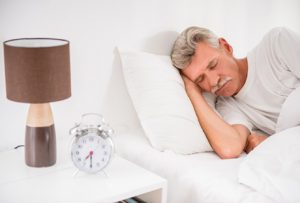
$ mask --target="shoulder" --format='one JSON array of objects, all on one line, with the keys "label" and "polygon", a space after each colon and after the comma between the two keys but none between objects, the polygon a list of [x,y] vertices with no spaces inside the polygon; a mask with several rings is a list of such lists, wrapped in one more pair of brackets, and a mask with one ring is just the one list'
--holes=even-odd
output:
[{"label": "shoulder", "polygon": [[265,35],[262,40],[258,45],[256,51],[258,51],[260,55],[264,55],[270,57],[275,57],[276,60],[285,56],[292,50],[298,49],[300,44],[300,35],[294,31],[288,28],[284,27],[275,27],[265,34]]},{"label": "shoulder", "polygon": [[288,43],[286,42],[297,40],[298,37],[299,39],[299,34],[288,28],[284,27],[276,27],[272,29],[264,36],[263,41],[268,42],[273,44],[274,43]]},{"label": "shoulder", "polygon": [[291,30],[285,27],[274,27],[276,28],[272,28],[269,32],[267,32],[266,36],[276,36],[288,33],[289,32],[291,32]]}]

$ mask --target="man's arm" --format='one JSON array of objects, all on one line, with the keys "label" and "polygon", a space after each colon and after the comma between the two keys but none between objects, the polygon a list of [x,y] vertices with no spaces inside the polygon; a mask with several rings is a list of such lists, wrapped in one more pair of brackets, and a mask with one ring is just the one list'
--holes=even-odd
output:
[{"label": "man's arm", "polygon": [[235,158],[239,156],[243,151],[246,145],[247,137],[250,133],[246,127],[242,125],[230,125],[221,118],[217,114],[207,103],[202,95],[200,88],[187,78],[183,76],[187,93],[192,103],[197,116],[199,122],[208,139],[209,142],[214,150],[219,156],[219,157],[224,159],[229,158]]}]

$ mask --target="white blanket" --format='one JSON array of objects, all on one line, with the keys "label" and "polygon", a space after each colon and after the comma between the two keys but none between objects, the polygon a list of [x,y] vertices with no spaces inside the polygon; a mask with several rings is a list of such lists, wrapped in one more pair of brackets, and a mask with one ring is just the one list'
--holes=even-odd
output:
[{"label": "white blanket", "polygon": [[265,196],[270,198],[275,201],[280,203],[287,202],[295,203],[300,202],[300,130],[300,126],[288,129],[274,135],[273,135],[262,143],[250,153],[240,165],[239,174],[239,182],[248,186]]}]

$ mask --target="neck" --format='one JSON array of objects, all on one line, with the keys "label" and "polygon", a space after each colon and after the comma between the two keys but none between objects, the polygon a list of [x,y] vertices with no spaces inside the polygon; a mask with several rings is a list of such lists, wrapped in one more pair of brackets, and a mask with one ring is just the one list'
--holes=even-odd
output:
[{"label": "neck", "polygon": [[240,87],[238,89],[237,94],[244,85],[246,81],[248,72],[248,64],[246,56],[245,58],[239,59],[237,59],[237,63],[239,68],[239,74],[241,79],[240,82]]}]

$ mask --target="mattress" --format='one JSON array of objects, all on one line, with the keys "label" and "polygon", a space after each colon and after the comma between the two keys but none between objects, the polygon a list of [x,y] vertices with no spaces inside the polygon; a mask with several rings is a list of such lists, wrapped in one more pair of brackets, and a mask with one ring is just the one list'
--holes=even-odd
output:
[{"label": "mattress", "polygon": [[147,139],[144,135],[142,129],[135,129],[121,133],[117,133],[114,138],[116,149],[116,153],[128,160],[167,179],[168,183],[168,203],[197,203],[205,202],[209,203],[228,202],[232,203],[239,202],[273,202],[264,196],[248,187],[238,182],[238,170],[240,164],[247,155],[243,154],[239,157],[241,158],[221,160],[215,153],[211,152],[188,155],[184,155],[176,154],[170,151],[161,152],[151,147]]}]

